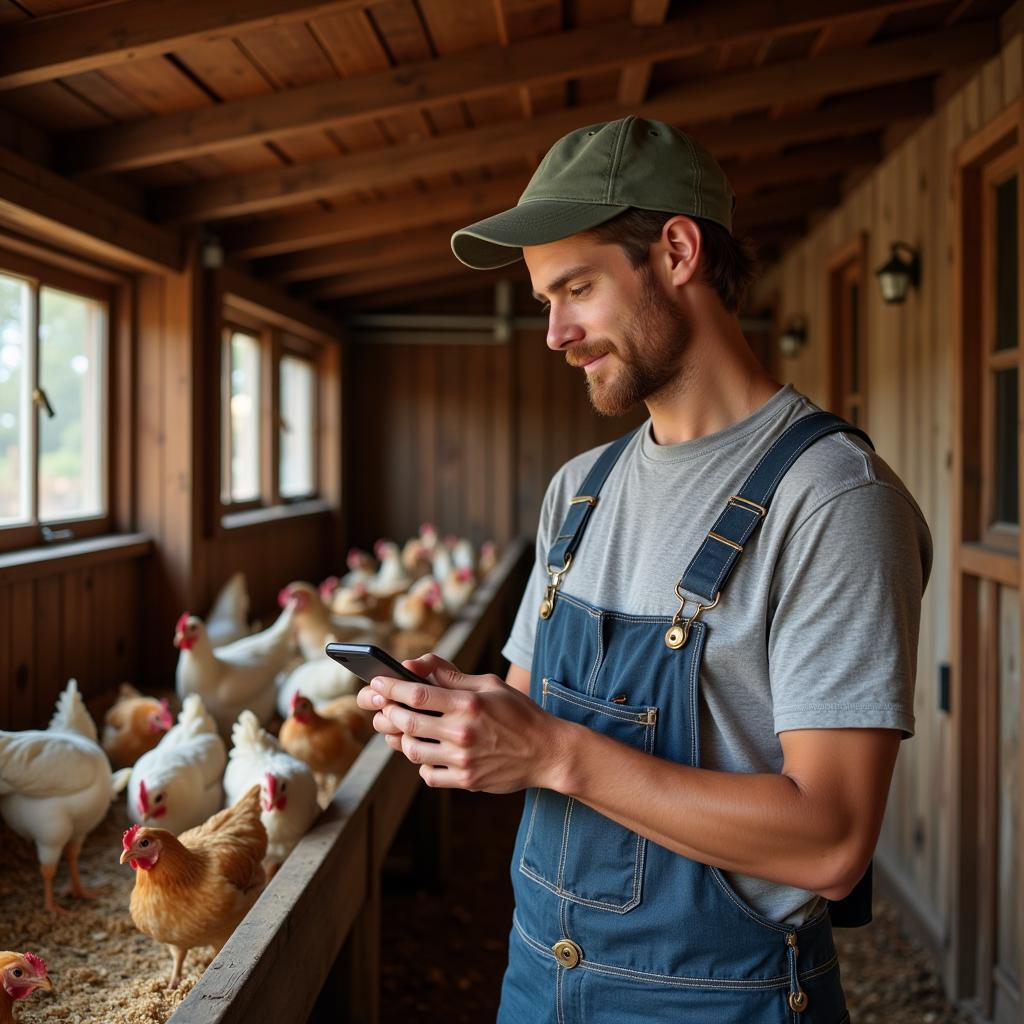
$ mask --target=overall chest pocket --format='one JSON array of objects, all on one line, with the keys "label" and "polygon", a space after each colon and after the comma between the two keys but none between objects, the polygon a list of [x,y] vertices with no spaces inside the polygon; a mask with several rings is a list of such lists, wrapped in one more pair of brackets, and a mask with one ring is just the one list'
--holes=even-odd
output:
[{"label": "overall chest pocket", "polygon": [[[623,914],[640,904],[647,840],[572,798],[544,789],[530,790],[530,819],[519,867],[521,872],[558,895],[584,905]],[[584,726],[649,754],[653,751],[657,709],[600,700],[572,690],[551,679],[543,679],[542,707],[552,715]]]}]

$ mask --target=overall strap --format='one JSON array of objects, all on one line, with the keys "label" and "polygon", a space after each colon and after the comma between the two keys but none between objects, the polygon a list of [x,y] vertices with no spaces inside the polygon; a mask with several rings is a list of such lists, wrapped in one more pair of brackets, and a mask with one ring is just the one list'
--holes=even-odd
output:
[{"label": "overall strap", "polygon": [[859,436],[874,450],[874,446],[867,434],[839,417],[827,412],[817,412],[795,421],[767,450],[736,495],[732,496],[687,567],[677,588],[697,595],[709,602],[716,601],[743,550],[745,544],[764,518],[776,489],[785,474],[803,452],[823,436],[841,431]]},{"label": "overall strap", "polygon": [[582,539],[587,523],[598,500],[599,493],[616,462],[629,442],[638,430],[634,430],[616,440],[603,451],[587,475],[582,485],[580,494],[571,499],[569,510],[548,554],[547,561],[549,569],[558,570],[567,566]]}]

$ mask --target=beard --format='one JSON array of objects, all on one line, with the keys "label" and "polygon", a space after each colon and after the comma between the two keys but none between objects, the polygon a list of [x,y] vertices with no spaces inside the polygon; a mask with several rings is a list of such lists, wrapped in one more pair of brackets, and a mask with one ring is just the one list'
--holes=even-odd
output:
[{"label": "beard", "polygon": [[619,416],[652,397],[665,396],[682,386],[684,374],[683,357],[693,334],[687,315],[661,291],[649,266],[645,264],[637,271],[641,278],[642,292],[637,304],[622,329],[618,343],[602,340],[574,346],[567,358],[571,365],[579,366],[605,353],[614,353],[617,358],[609,367],[596,370],[587,376],[588,399],[600,415]]}]

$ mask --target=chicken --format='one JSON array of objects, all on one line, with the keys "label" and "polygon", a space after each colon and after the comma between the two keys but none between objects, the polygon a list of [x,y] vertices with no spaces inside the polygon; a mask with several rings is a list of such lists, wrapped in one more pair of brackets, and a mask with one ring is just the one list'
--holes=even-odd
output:
[{"label": "chicken", "polygon": [[349,571],[341,580],[342,586],[350,586],[358,582],[368,582],[374,575],[378,568],[377,562],[369,553],[354,547],[349,550],[346,561]]},{"label": "chicken", "polygon": [[214,648],[229,644],[252,633],[248,621],[250,602],[244,572],[238,571],[231,576],[222,588],[205,620],[206,631]]},{"label": "chicken", "polygon": [[487,540],[481,545],[480,554],[478,565],[478,574],[481,579],[485,578],[496,566],[498,559],[498,551],[497,544],[492,540]]},{"label": "chicken", "polygon": [[419,529],[419,537],[424,546],[427,557],[432,558],[439,542],[439,535],[435,525],[430,522],[423,522]]},{"label": "chicken", "polygon": [[375,553],[380,561],[380,568],[373,578],[366,583],[372,593],[384,596],[391,596],[405,592],[413,581],[409,574],[402,565],[399,547],[391,540],[378,540],[375,546]]},{"label": "chicken", "polygon": [[344,722],[355,739],[364,745],[373,737],[375,731],[372,724],[374,712],[366,711],[359,707],[355,695],[343,695],[316,707],[317,712],[326,718],[332,718]]},{"label": "chicken", "polygon": [[435,545],[432,556],[432,576],[439,581],[444,581],[454,566],[451,553],[451,549],[448,543],[449,537],[444,542],[440,542]]},{"label": "chicken", "polygon": [[175,989],[180,981],[183,964],[190,948],[211,945],[218,951],[258,898],[267,880],[262,865],[267,849],[267,834],[260,817],[260,787],[254,784],[239,802],[176,837],[166,829],[134,825],[123,834],[120,862],[128,861],[136,872],[129,910],[136,928],[171,948],[174,967],[167,987]]},{"label": "chicken", "polygon": [[118,700],[106,713],[101,745],[113,764],[117,768],[133,765],[140,756],[157,745],[162,737],[174,725],[167,699],[158,699],[144,696],[129,684],[123,683],[119,689]]},{"label": "chicken", "polygon": [[96,728],[84,705],[75,680],[70,680],[58,700],[56,710],[46,731],[0,732],[0,816],[14,832],[35,844],[44,888],[44,907],[53,914],[66,912],[53,901],[53,880],[62,850],[66,852],[71,878],[70,893],[80,899],[94,896],[83,887],[78,870],[78,859],[85,837],[102,821],[114,796],[127,785],[130,769],[113,775],[106,755],[99,745]]},{"label": "chicken", "polygon": [[365,582],[358,582],[348,586],[342,586],[336,577],[329,577],[321,583],[319,590],[321,598],[330,611],[334,622],[340,618],[365,617],[377,622],[390,622],[394,598],[371,594]]},{"label": "chicken", "polygon": [[134,766],[128,792],[127,807],[130,818],[136,823],[157,822],[173,833],[179,833],[204,821],[222,806],[223,794],[221,779],[227,760],[225,744],[218,733],[216,724],[198,695],[191,694],[186,697],[177,723],[153,750],[143,755]]},{"label": "chicken", "polygon": [[[322,656],[301,663],[279,682],[277,694],[277,710],[283,719],[289,716],[293,696],[300,691],[310,698],[316,706],[340,696],[355,693],[362,685],[360,680],[345,666],[328,657]],[[326,634],[325,644],[336,639],[333,634]]]},{"label": "chicken", "polygon": [[451,548],[451,554],[453,566],[458,569],[469,569],[476,573],[476,556],[472,542],[467,538],[454,538]]},{"label": "chicken", "polygon": [[420,537],[414,537],[406,542],[401,551],[400,559],[402,567],[411,579],[415,580],[431,572],[431,558],[426,545]]},{"label": "chicken", "polygon": [[281,746],[290,754],[309,765],[321,786],[328,792],[332,792],[357,758],[363,745],[352,733],[350,716],[335,719],[318,714],[309,698],[296,691],[292,698],[290,715],[281,726],[280,737]]},{"label": "chicken", "polygon": [[435,638],[439,637],[449,623],[440,585],[434,577],[423,577],[410,588],[409,592],[396,600],[393,618],[394,625],[400,630],[427,634]]},{"label": "chicken", "polygon": [[47,975],[47,967],[42,958],[30,952],[21,953],[8,951],[0,951],[0,1024],[14,1024],[13,1003],[28,996],[39,987],[52,992],[52,984]]},{"label": "chicken", "polygon": [[306,582],[294,581],[280,591],[279,602],[283,607],[288,604],[294,606],[294,632],[300,651],[306,660],[322,660],[327,642],[334,640],[361,642],[382,643],[388,631],[375,621],[363,616],[334,616],[325,604],[318,589]]},{"label": "chicken", "polygon": [[476,587],[476,579],[473,570],[467,567],[458,567],[451,570],[442,587],[442,591],[445,609],[452,615],[457,615],[466,605],[470,599]]},{"label": "chicken", "polygon": [[200,696],[224,737],[228,736],[233,723],[242,710],[251,709],[265,725],[273,715],[276,695],[275,678],[290,660],[292,647],[292,623],[295,610],[292,602],[287,602],[277,620],[267,629],[214,650],[201,618],[184,613],[178,621],[174,641],[180,651],[176,673],[176,690],[181,699],[192,693]]},{"label": "chicken", "polygon": [[278,741],[264,730],[251,712],[243,711],[232,730],[233,743],[224,780],[226,803],[230,806],[241,800],[254,784],[260,786],[261,819],[266,830],[268,839],[265,867],[269,879],[307,831],[319,813],[316,782],[309,766],[282,750]]}]

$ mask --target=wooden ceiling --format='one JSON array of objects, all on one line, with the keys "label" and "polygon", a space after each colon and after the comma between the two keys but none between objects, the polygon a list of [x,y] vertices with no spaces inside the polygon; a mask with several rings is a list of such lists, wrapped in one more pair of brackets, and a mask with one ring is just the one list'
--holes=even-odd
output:
[{"label": "wooden ceiling", "polygon": [[977,66],[1000,49],[999,19],[1010,0],[318,0],[124,0],[96,5],[70,0],[0,0],[0,111],[38,136],[44,166],[105,209],[123,207],[139,221],[174,233],[201,224],[220,239],[230,259],[330,309],[361,302],[400,304],[404,292],[464,288],[467,276],[447,247],[452,229],[513,204],[540,156],[555,139],[576,127],[636,111],[690,129],[721,161],[738,195],[737,229],[752,236],[768,260],[839,199],[853,177],[881,159],[897,132],[932,113],[939,77]]}]

